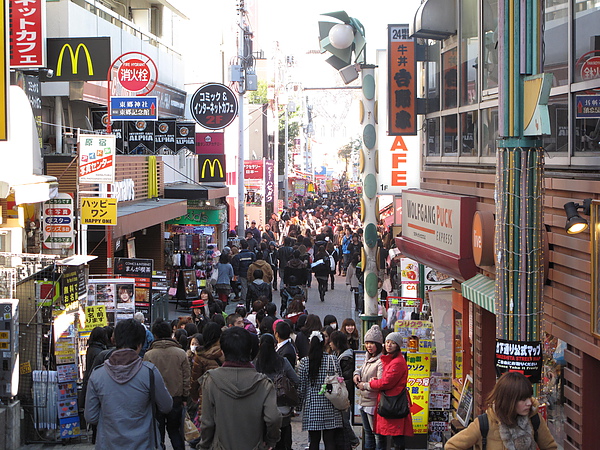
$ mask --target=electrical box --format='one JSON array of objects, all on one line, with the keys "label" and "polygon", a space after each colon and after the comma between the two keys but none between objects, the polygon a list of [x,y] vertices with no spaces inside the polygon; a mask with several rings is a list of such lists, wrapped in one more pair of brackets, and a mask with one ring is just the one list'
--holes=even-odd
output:
[{"label": "electrical box", "polygon": [[0,299],[0,397],[5,398],[11,398],[16,396],[18,392],[19,372],[18,331],[18,323],[19,319],[18,310],[18,299]]},{"label": "electrical box", "polygon": [[258,88],[258,82],[257,75],[254,73],[246,73],[246,81],[245,85],[246,91],[256,91]]},{"label": "electrical box", "polygon": [[242,70],[240,65],[230,65],[229,68],[229,76],[230,82],[241,82],[243,78],[242,75]]}]

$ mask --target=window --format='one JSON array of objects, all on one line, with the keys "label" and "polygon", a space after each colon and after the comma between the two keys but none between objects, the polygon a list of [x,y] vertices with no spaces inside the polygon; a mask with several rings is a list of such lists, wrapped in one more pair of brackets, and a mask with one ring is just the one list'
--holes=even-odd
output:
[{"label": "window", "polygon": [[482,149],[481,156],[493,156],[496,154],[496,150],[498,135],[498,109],[496,107],[487,109],[481,111],[482,133]]},{"label": "window", "polygon": [[575,5],[575,21],[573,26],[575,37],[575,54],[574,81],[584,81],[600,78],[600,34],[598,26],[600,22],[600,0],[576,0]]},{"label": "window", "polygon": [[426,64],[427,70],[427,83],[426,87],[427,107],[427,113],[438,111],[440,110],[440,65],[439,61],[440,55],[440,44],[437,40],[433,42],[435,43],[427,47],[427,60]]},{"label": "window", "polygon": [[440,128],[439,130],[440,118],[427,119],[427,139],[426,156],[440,156],[440,151],[439,138],[440,132],[439,134]]},{"label": "window", "polygon": [[453,108],[457,106],[457,49],[455,48],[449,50],[443,54],[442,64],[443,76],[442,82],[443,84],[443,108]]},{"label": "window", "polygon": [[553,72],[555,85],[566,85],[568,81],[568,0],[546,0],[545,13],[544,52],[544,72]]},{"label": "window", "polygon": [[483,5],[483,46],[482,89],[485,90],[496,88],[498,87],[498,53],[497,49],[498,33],[498,0],[484,0]]},{"label": "window", "polygon": [[568,106],[568,98],[565,94],[560,96],[550,97],[548,105],[549,115],[551,127],[551,134],[543,136],[543,147],[548,152],[568,152],[568,145],[569,141],[568,134],[569,123]]},{"label": "window", "polygon": [[478,33],[478,0],[462,0],[461,3],[461,69],[460,73],[461,83],[461,105],[469,105],[478,102],[478,92],[477,75],[479,44]]},{"label": "window", "polygon": [[457,134],[457,115],[450,115],[443,118],[444,129],[443,144],[443,156],[448,155],[456,155],[458,151],[457,144],[458,135]]},{"label": "window", "polygon": [[470,156],[477,156],[477,120],[478,112],[475,111],[460,114],[461,122],[461,155]]}]

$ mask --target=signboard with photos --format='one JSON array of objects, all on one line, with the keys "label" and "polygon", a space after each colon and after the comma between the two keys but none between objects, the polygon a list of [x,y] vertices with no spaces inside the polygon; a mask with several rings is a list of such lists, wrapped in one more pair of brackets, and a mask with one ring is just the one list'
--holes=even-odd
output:
[{"label": "signboard with photos", "polygon": [[132,318],[135,311],[135,297],[134,297],[136,281],[134,278],[113,278],[109,279],[90,279],[88,282],[88,297],[87,306],[95,306],[102,305],[105,307],[108,324],[113,325],[120,320]]}]

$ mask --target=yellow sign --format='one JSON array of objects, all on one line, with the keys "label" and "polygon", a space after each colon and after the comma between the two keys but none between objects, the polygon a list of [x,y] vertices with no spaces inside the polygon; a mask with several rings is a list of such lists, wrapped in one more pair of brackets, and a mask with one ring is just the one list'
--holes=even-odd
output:
[{"label": "yellow sign", "polygon": [[205,171],[206,173],[206,166],[208,165],[210,172],[210,178],[215,178],[215,173],[218,164],[219,170],[219,178],[223,178],[224,174],[223,167],[219,159],[215,158],[211,160],[207,158],[202,165],[201,175],[201,179],[206,178]]},{"label": "yellow sign", "polygon": [[431,354],[422,353],[410,353],[406,355],[409,370],[407,384],[412,403],[411,411],[413,424],[413,430],[415,434],[424,434],[428,433],[429,399],[429,390]]},{"label": "yellow sign", "polygon": [[58,57],[57,70],[56,74],[59,78],[62,74],[62,65],[64,57],[64,53],[67,48],[70,55],[71,60],[72,74],[76,75],[78,71],[78,65],[79,53],[82,48],[85,52],[87,63],[88,71],[88,75],[92,76],[94,72],[90,54],[86,45],[82,43],[78,44],[74,53],[72,47],[69,43],[65,43],[62,47]]},{"label": "yellow sign", "polygon": [[0,141],[6,141],[8,138],[8,97],[9,93],[8,80],[9,69],[8,64],[8,48],[6,28],[6,9],[8,5],[8,2],[3,2],[0,6],[0,37],[1,41],[0,68]]},{"label": "yellow sign", "polygon": [[106,305],[97,305],[95,306],[90,306],[86,307],[85,312],[86,319],[85,324],[85,330],[91,330],[96,327],[103,327],[108,325],[107,317],[106,312]]},{"label": "yellow sign", "polygon": [[108,198],[94,197],[92,198],[82,198],[80,211],[81,215],[81,223],[88,225],[96,225],[113,226],[117,224],[117,198]]},{"label": "yellow sign", "polygon": [[32,372],[32,370],[31,365],[29,361],[22,363],[19,366],[21,376],[22,375],[28,374]]}]

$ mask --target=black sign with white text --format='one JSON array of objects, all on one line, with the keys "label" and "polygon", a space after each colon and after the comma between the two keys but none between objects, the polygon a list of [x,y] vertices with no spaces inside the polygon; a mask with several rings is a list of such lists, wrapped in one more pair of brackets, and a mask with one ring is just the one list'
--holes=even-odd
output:
[{"label": "black sign with white text", "polygon": [[505,372],[518,372],[528,377],[532,383],[536,383],[541,380],[541,376],[543,357],[541,341],[513,341],[497,339],[496,343],[495,360],[496,372],[499,375]]}]

